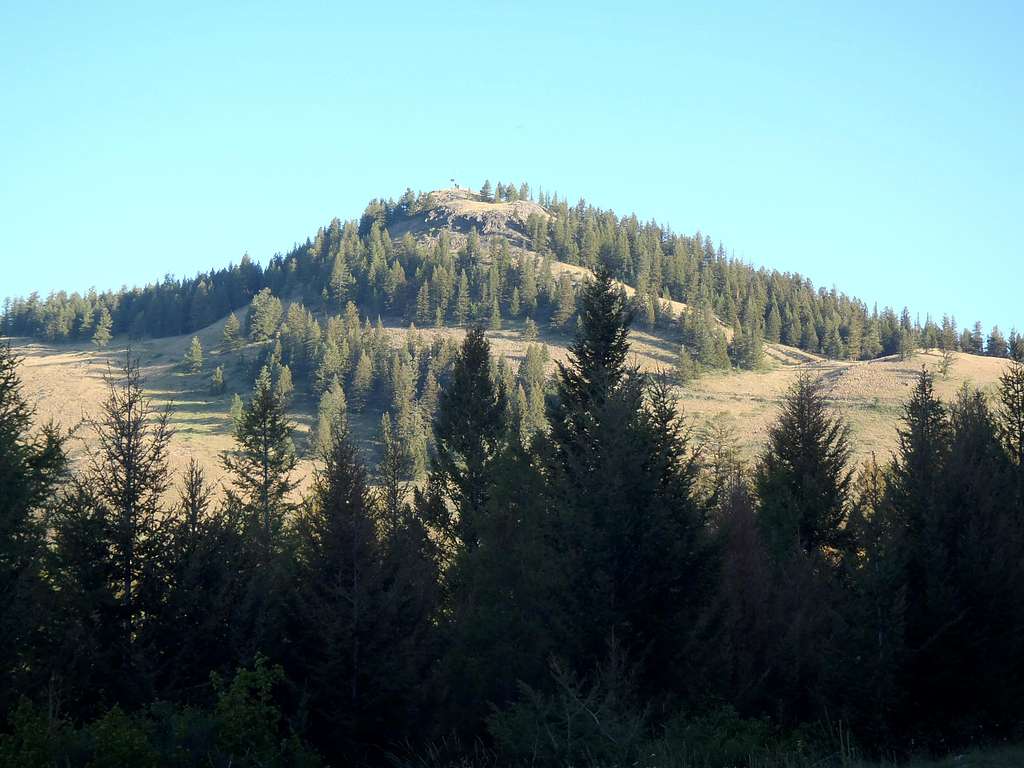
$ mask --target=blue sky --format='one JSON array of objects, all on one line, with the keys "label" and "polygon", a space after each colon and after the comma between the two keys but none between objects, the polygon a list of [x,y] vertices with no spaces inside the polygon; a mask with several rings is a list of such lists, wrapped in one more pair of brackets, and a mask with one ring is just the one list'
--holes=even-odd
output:
[{"label": "blue sky", "polygon": [[237,261],[246,250],[260,262],[300,241],[333,216],[356,217],[370,198],[445,186],[452,177],[475,188],[485,179],[520,181],[692,232],[698,227],[751,263],[795,272],[873,302],[909,306],[916,314],[954,312],[959,322],[1024,326],[1020,296],[1024,259],[1018,234],[1023,215],[1024,11],[1019,3],[600,3],[380,3],[170,4],[26,3],[0,0],[0,296],[145,283],[170,272],[181,275]]}]

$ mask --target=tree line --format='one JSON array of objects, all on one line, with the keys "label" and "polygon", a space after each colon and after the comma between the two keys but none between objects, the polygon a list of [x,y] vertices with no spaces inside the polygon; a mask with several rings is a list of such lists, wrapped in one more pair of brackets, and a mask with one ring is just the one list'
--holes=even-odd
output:
[{"label": "tree line", "polygon": [[[1024,360],[1024,339],[1014,328],[1007,337],[996,325],[986,335],[979,322],[961,330],[952,316],[922,321],[908,310],[871,307],[861,299],[815,286],[801,275],[754,268],[731,256],[705,234],[681,235],[661,225],[593,207],[581,199],[576,205],[540,191],[534,197],[528,185],[499,184],[494,192],[486,184],[478,196],[485,201],[535,198],[548,214],[531,214],[522,234],[529,247],[515,250],[503,236],[481,238],[474,230],[464,236],[443,230],[436,239],[417,241],[409,234],[393,241],[388,227],[421,214],[433,205],[430,194],[407,192],[398,200],[372,200],[359,220],[344,222],[336,218],[286,255],[276,254],[263,269],[246,255],[239,264],[182,280],[168,275],[160,283],[112,292],[34,294],[5,302],[2,328],[7,335],[28,335],[52,341],[106,341],[111,333],[138,337],[189,334],[242,307],[264,288],[283,298],[302,301],[316,313],[339,312],[352,300],[363,315],[385,314],[424,326],[483,324],[496,330],[504,323],[541,323],[570,333],[574,331],[576,286],[567,274],[554,275],[553,261],[609,270],[615,278],[635,288],[635,315],[645,326],[671,329],[701,367],[756,366],[761,342],[781,343],[836,359],[867,359],[934,348]],[[732,330],[739,347],[723,352],[716,338],[719,322]],[[692,309],[688,319],[674,317],[666,301],[685,301]],[[712,317],[707,334],[696,327]]]},{"label": "tree line", "polygon": [[293,428],[270,365],[263,366],[235,422],[235,446],[223,455],[223,499],[195,463],[178,479],[168,473],[169,418],[146,398],[138,367],[130,358],[112,378],[83,461],[69,465],[65,434],[53,424],[34,427],[10,351],[0,353],[0,701],[5,716],[0,762],[12,765],[303,765],[364,763],[623,764],[733,765],[745,759],[830,754],[837,746],[890,755],[1021,736],[1024,638],[1024,365],[1010,364],[993,401],[967,387],[949,404],[936,398],[930,373],[922,370],[899,425],[899,446],[889,461],[851,466],[851,432],[818,380],[802,376],[787,393],[758,461],[746,468],[724,440],[699,440],[681,415],[666,381],[642,374],[628,362],[631,306],[606,270],[582,287],[577,338],[546,394],[542,428],[524,436],[481,327],[467,333],[438,392],[426,479],[409,483],[409,447],[383,423],[383,459],[371,470],[354,447],[342,407],[328,412],[312,490],[302,499],[295,494]]}]

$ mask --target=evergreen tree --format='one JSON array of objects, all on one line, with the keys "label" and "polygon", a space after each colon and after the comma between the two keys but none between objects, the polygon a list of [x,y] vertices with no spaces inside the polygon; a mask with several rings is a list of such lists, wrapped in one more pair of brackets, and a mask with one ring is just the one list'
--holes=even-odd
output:
[{"label": "evergreen tree", "polygon": [[576,309],[576,301],[571,279],[567,273],[563,273],[559,278],[558,285],[558,289],[555,302],[555,309],[552,319],[552,323],[558,327],[562,327],[566,325],[571,318],[575,315]]},{"label": "evergreen tree", "polygon": [[39,435],[31,434],[33,413],[23,394],[17,371],[19,361],[4,344],[0,349],[0,711],[13,712],[16,691],[38,690],[44,683],[45,667],[42,659],[33,659],[34,654],[41,646],[37,632],[47,624],[45,614],[50,602],[43,575],[45,547],[45,513],[61,481],[65,466],[64,439],[54,425],[45,425]]},{"label": "evergreen tree", "polygon": [[515,318],[519,316],[521,312],[521,300],[518,286],[513,288],[509,306],[509,313],[512,318]]},{"label": "evergreen tree", "polygon": [[685,345],[681,345],[677,358],[674,372],[676,381],[681,385],[685,385],[694,381],[700,376],[700,367],[693,355],[688,350]]},{"label": "evergreen tree", "polygon": [[917,346],[917,341],[913,330],[907,328],[903,328],[899,331],[898,344],[899,360],[907,360],[913,356]]},{"label": "evergreen tree", "polygon": [[312,731],[329,756],[339,760],[364,759],[386,748],[396,738],[409,738],[417,724],[414,715],[420,702],[429,662],[429,633],[433,616],[429,546],[425,536],[415,539],[411,528],[393,529],[381,539],[381,524],[364,469],[346,432],[332,434],[331,446],[315,476],[313,498],[296,523],[300,572],[297,608],[295,675],[302,681],[311,703]]},{"label": "evergreen tree", "polygon": [[765,326],[765,339],[771,343],[779,343],[781,339],[782,327],[782,323],[779,308],[776,302],[772,301],[766,321]]},{"label": "evergreen tree", "polygon": [[769,430],[767,447],[756,470],[755,481],[761,505],[759,521],[770,551],[776,560],[781,560],[796,550],[813,553],[839,548],[847,509],[847,498],[850,481],[848,466],[851,454],[848,425],[830,411],[821,382],[805,375],[798,379],[787,394],[778,420]]},{"label": "evergreen tree", "polygon": [[974,325],[969,338],[969,349],[964,350],[972,354],[981,355],[984,351],[984,337],[980,321],[976,321]]},{"label": "evergreen tree", "polygon": [[480,196],[483,201],[488,202],[493,202],[492,188],[489,180],[486,180],[480,190]]},{"label": "evergreen tree", "polygon": [[240,396],[236,392],[232,398],[231,405],[229,409],[229,418],[230,416],[233,431],[240,420],[244,409],[244,405]]},{"label": "evergreen tree", "polygon": [[985,353],[989,356],[996,357],[1007,357],[1009,349],[1008,345],[1003,335],[998,326],[993,326],[986,343]]},{"label": "evergreen tree", "polygon": [[501,329],[501,314],[499,300],[497,294],[493,294],[489,326],[490,330],[496,331]]},{"label": "evergreen tree", "polygon": [[[550,482],[545,496],[564,589],[562,643],[573,650],[578,663],[592,664],[602,657],[611,634],[629,650],[661,648],[650,660],[669,654],[670,639],[696,597],[682,585],[692,582],[699,558],[696,537],[701,524],[690,496],[693,466],[687,459],[686,438],[675,407],[664,389],[648,390],[638,372],[626,364],[630,315],[625,295],[604,269],[583,288],[580,304],[581,329],[571,349],[568,363],[558,363],[557,396],[549,412],[550,434],[542,450]],[[645,668],[644,683],[657,687],[655,666]],[[670,603],[677,608],[667,616],[653,607]],[[644,406],[649,393],[650,410]]]},{"label": "evergreen tree", "polygon": [[274,296],[269,288],[263,288],[253,299],[250,307],[248,325],[251,338],[255,341],[265,341],[273,338],[281,323],[283,310],[280,299]]},{"label": "evergreen tree", "polygon": [[431,312],[430,299],[430,291],[429,282],[425,280],[421,285],[417,294],[415,320],[420,326],[429,326],[434,318]]},{"label": "evergreen tree", "polygon": [[322,395],[319,403],[316,427],[312,437],[312,447],[316,455],[321,456],[331,448],[333,436],[337,434],[347,434],[347,403],[344,392],[339,380],[336,377]]},{"label": "evergreen tree", "polygon": [[[168,423],[169,411],[155,412],[144,394],[137,361],[127,357],[117,376],[106,379],[108,394],[101,407],[99,418],[91,423],[95,444],[89,455],[87,472],[60,510],[56,523],[57,561],[56,570],[62,596],[66,637],[70,657],[62,662],[74,671],[89,670],[79,684],[112,686],[115,700],[125,704],[147,702],[153,680],[150,624],[159,611],[163,576],[160,565],[166,542],[161,522],[165,512],[161,501],[169,486],[167,455],[172,433]],[[96,654],[92,660],[80,657],[91,650]]]},{"label": "evergreen tree", "polygon": [[763,363],[763,342],[760,329],[754,325],[748,323],[741,326],[740,332],[734,336],[732,361],[739,367],[748,370],[756,370]]},{"label": "evergreen tree", "polygon": [[186,700],[193,699],[195,690],[204,686],[212,670],[227,670],[233,663],[229,636],[223,617],[229,613],[229,605],[234,595],[235,578],[239,564],[240,540],[228,517],[214,505],[213,491],[196,459],[191,459],[186,468],[179,492],[180,501],[171,508],[165,521],[166,545],[161,555],[161,568],[166,585],[166,594],[153,633],[158,671],[159,689],[163,694]]},{"label": "evergreen tree", "polygon": [[288,497],[295,485],[291,475],[297,465],[291,438],[291,425],[286,416],[284,406],[275,394],[269,368],[265,366],[257,377],[251,399],[245,405],[235,427],[236,449],[222,453],[222,464],[233,486],[227,490],[228,503],[241,518],[244,529],[256,548],[257,556],[265,561],[278,549],[285,515],[293,507]]},{"label": "evergreen tree", "polygon": [[1003,443],[1012,462],[1018,469],[1020,480],[1024,483],[1024,364],[1014,361],[1001,376],[998,394],[998,407],[997,414],[999,427]]},{"label": "evergreen tree", "polygon": [[476,547],[478,543],[478,527],[487,505],[491,480],[491,467],[507,438],[506,393],[491,377],[490,348],[482,328],[476,326],[467,333],[452,371],[449,385],[440,394],[437,417],[434,424],[435,452],[431,462],[428,495],[418,494],[417,505],[437,532],[445,554],[449,557],[458,549]]},{"label": "evergreen tree", "polygon": [[185,366],[187,371],[194,375],[201,372],[203,364],[203,354],[200,341],[197,336],[193,336],[189,348],[184,357]]},{"label": "evergreen tree", "polygon": [[351,386],[351,402],[354,409],[361,410],[366,406],[367,400],[373,388],[374,380],[374,372],[372,360],[365,348],[361,353],[354,373]]},{"label": "evergreen tree", "polygon": [[218,396],[224,394],[226,385],[225,382],[223,367],[221,366],[217,366],[214,371],[211,378],[210,390],[211,394]]},{"label": "evergreen tree", "polygon": [[329,295],[336,307],[342,307],[348,299],[354,280],[343,252],[339,250],[333,261],[328,287]]},{"label": "evergreen tree", "polygon": [[1015,329],[1011,329],[1008,345],[1008,354],[1013,361],[1020,363],[1024,363],[1024,334],[1019,334]]},{"label": "evergreen tree", "polygon": [[469,284],[466,272],[463,269],[460,274],[457,293],[455,315],[456,323],[461,326],[467,322],[469,315],[470,307]]},{"label": "evergreen tree", "polygon": [[291,402],[291,399],[294,392],[294,386],[291,371],[289,365],[275,366],[272,377],[273,383],[273,395],[283,409],[287,409]]},{"label": "evergreen tree", "polygon": [[222,350],[225,352],[235,352],[242,346],[241,329],[241,324],[236,314],[232,311],[226,320],[222,336]]},{"label": "evergreen tree", "polygon": [[875,359],[883,353],[883,347],[880,334],[879,322],[877,317],[873,317],[868,321],[867,330],[864,337],[861,359]]},{"label": "evergreen tree", "polygon": [[92,339],[94,345],[101,349],[106,347],[109,343],[111,339],[112,318],[106,306],[103,306],[98,312]]}]

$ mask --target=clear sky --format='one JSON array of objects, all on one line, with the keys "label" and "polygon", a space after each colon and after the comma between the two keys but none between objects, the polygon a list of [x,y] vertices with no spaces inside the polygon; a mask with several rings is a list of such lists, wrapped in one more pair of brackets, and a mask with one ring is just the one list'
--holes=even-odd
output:
[{"label": "clear sky", "polygon": [[655,2],[287,3],[59,3],[0,1],[0,296],[58,289],[114,288],[224,265],[247,251],[260,262],[304,239],[332,217],[355,218],[370,198],[447,186],[450,177],[475,188],[485,180],[520,181],[689,232],[700,228],[750,263],[796,272],[879,304],[909,305],[916,314],[954,312],[958,321],[1024,327],[1020,230],[1024,215],[1024,9],[1021,3],[709,3]]}]

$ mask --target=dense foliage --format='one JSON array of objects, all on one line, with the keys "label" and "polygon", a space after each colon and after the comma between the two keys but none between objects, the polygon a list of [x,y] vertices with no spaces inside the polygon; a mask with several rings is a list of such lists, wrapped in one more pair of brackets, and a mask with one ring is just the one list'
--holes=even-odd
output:
[{"label": "dense foliage", "polygon": [[[280,333],[281,307],[268,292],[255,306],[249,334],[267,334],[253,392],[235,413],[236,447],[223,456],[229,491],[219,500],[194,463],[173,494],[166,462],[167,414],[152,410],[130,357],[109,388],[87,460],[68,470],[58,429],[34,430],[9,350],[0,350],[0,705],[4,713],[0,758],[7,765],[301,765],[399,762],[600,765],[627,764],[730,765],[775,754],[894,753],[1021,737],[1024,724],[1024,365],[1008,367],[995,403],[967,388],[951,404],[938,401],[925,371],[905,407],[898,450],[887,466],[850,467],[850,432],[816,380],[801,378],[789,393],[756,467],[743,467],[721,434],[698,441],[681,418],[668,386],[628,365],[629,326],[635,309],[604,269],[581,288],[577,339],[545,392],[542,348],[532,347],[518,375],[493,362],[484,330],[470,330],[459,348],[391,344],[353,317],[330,320],[323,345],[350,349],[340,373],[309,374],[326,392],[312,450],[320,457],[313,487],[301,502],[294,492],[295,451],[281,369],[303,364],[302,335]],[[383,459],[372,473],[351,441],[345,411],[359,382],[355,357],[387,362],[394,398],[382,421]],[[431,423],[429,447],[403,436],[403,421]],[[283,321],[288,328],[314,328],[302,308]],[[426,478],[413,487],[418,450]],[[241,343],[232,323],[224,345]]]}]

